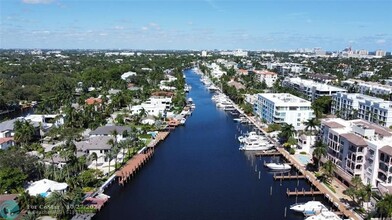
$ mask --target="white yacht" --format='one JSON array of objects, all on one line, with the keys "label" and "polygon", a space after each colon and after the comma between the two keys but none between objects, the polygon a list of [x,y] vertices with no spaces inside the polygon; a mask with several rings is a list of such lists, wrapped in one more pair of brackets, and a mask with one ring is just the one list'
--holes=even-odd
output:
[{"label": "white yacht", "polygon": [[321,210],[326,208],[321,202],[317,201],[309,201],[305,203],[298,203],[290,206],[290,209],[296,212],[302,212],[305,216],[314,215],[321,211]]},{"label": "white yacht", "polygon": [[239,150],[252,151],[259,151],[271,149],[274,146],[268,142],[263,136],[252,133],[254,134],[249,135],[246,137],[241,139],[241,138],[238,139],[242,141],[242,144],[239,149]]},{"label": "white yacht", "polygon": [[323,209],[319,214],[315,215],[305,218],[305,220],[342,220],[342,218],[341,218],[333,212],[326,209]]},{"label": "white yacht", "polygon": [[238,137],[238,141],[241,143],[243,143],[249,138],[259,137],[260,135],[259,136],[256,132],[252,131],[253,132],[250,132],[244,135],[245,136],[240,136]]},{"label": "white yacht", "polygon": [[185,117],[181,119],[180,122],[181,125],[185,125],[186,119]]},{"label": "white yacht", "polygon": [[265,166],[266,166],[272,170],[290,170],[291,168],[291,166],[289,164],[285,163],[266,163]]}]

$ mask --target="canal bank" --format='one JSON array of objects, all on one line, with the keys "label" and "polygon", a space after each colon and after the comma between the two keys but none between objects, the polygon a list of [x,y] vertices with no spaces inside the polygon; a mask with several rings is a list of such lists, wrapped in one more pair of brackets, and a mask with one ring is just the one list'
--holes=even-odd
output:
[{"label": "canal bank", "polygon": [[[250,127],[236,124],[231,116],[217,109],[211,99],[211,95],[200,82],[199,76],[189,70],[185,71],[188,84],[193,87],[189,95],[193,99],[197,107],[187,122],[185,127],[179,127],[155,150],[155,154],[139,173],[123,187],[113,184],[104,192],[112,197],[104,208],[93,219],[284,219],[285,210],[286,208],[286,219],[303,219],[302,215],[296,214],[287,209],[292,203],[312,200],[312,197],[287,197],[285,190],[299,188],[310,189],[310,185],[305,180],[273,181],[273,175],[263,165],[264,161],[277,159],[272,157],[256,158],[250,153],[245,153],[238,150],[239,144],[235,137],[239,135],[238,130],[246,130]],[[322,197],[314,197],[318,200]]]}]

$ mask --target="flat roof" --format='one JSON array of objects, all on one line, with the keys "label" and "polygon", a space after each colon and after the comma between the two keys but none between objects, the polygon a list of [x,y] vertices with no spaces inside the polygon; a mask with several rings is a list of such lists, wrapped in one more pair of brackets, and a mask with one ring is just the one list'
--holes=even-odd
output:
[{"label": "flat roof", "polygon": [[324,91],[336,91],[347,92],[347,90],[343,88],[335,86],[317,82],[312,80],[303,79],[296,77],[298,78],[287,78],[284,80],[291,82],[289,83],[301,84],[308,87],[314,87],[317,89],[315,90]]},{"label": "flat roof", "polygon": [[307,100],[301,98],[288,93],[261,93],[258,95],[274,103],[276,107],[277,106],[302,106],[309,107],[311,106],[311,102]]}]

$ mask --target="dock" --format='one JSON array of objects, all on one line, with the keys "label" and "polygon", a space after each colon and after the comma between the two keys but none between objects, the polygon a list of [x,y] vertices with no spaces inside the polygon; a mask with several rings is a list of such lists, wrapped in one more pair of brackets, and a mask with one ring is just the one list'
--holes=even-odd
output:
[{"label": "dock", "polygon": [[280,152],[276,151],[272,152],[260,152],[255,154],[256,157],[269,156],[280,156],[281,154]]},{"label": "dock", "polygon": [[[276,144],[276,148],[278,152],[302,174],[313,186],[320,191],[317,191],[318,195],[325,195],[325,197],[329,199],[330,202],[334,204],[334,205],[342,215],[353,220],[359,220],[361,219],[356,213],[351,210],[347,209],[345,205],[341,202],[339,197],[334,194],[330,192],[330,190],[317,179],[311,172],[306,170],[304,166],[297,161],[293,159],[291,155],[282,147],[279,146],[275,140],[268,136],[267,132],[263,130],[260,124],[256,120],[251,117],[247,115],[234,103],[234,107],[243,115],[256,127],[265,134],[268,140]],[[292,195],[292,192],[288,191],[288,196]],[[314,196],[316,191],[313,191]]]},{"label": "dock", "polygon": [[286,190],[287,196],[310,196],[319,195],[323,195],[324,193],[320,191],[311,189],[312,190],[307,191],[302,188],[302,190],[298,190],[296,187],[294,191],[290,191],[287,187],[287,192]]},{"label": "dock", "polygon": [[155,150],[151,149],[146,151],[147,152],[135,155],[118,171],[116,173],[119,185],[123,186],[139,169],[142,166],[151,158]]},{"label": "dock", "polygon": [[274,173],[274,180],[286,180],[299,179],[303,179],[306,177],[303,175],[290,175],[292,174],[286,175],[275,175]]}]

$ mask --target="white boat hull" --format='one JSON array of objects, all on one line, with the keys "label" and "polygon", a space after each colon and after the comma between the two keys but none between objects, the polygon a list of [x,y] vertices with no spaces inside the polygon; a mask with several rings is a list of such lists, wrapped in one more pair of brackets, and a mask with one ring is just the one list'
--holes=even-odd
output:
[{"label": "white boat hull", "polygon": [[270,163],[266,164],[267,167],[272,170],[290,170],[291,168],[292,167],[288,164],[281,164],[273,163]]}]

